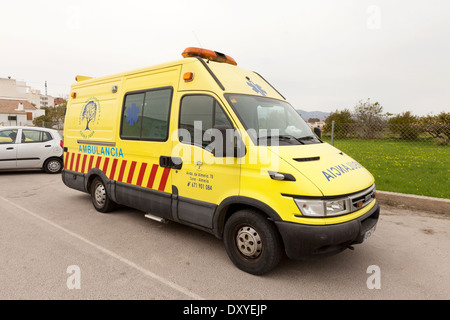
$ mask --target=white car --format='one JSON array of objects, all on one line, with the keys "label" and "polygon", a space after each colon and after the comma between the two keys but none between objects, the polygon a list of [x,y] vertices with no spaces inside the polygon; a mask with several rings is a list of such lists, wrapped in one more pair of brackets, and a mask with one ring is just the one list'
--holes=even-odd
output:
[{"label": "white car", "polygon": [[63,140],[58,131],[52,129],[32,127],[11,126],[9,127],[0,127],[0,170],[27,169],[43,169],[48,173],[59,173],[63,167]]}]

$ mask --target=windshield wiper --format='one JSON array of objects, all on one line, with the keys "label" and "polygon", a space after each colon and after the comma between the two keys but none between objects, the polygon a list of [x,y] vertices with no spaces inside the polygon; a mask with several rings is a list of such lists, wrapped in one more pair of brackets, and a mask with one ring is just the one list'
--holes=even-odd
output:
[{"label": "windshield wiper", "polygon": [[303,137],[297,138],[297,140],[307,140],[305,141],[312,140],[317,140],[317,137],[315,136],[305,136]]},{"label": "windshield wiper", "polygon": [[310,140],[315,139],[315,136],[303,136],[305,137],[300,137],[296,139],[303,140]]},{"label": "windshield wiper", "polygon": [[314,136],[304,136],[296,139],[304,144],[322,143],[322,142],[318,137]]},{"label": "windshield wiper", "polygon": [[266,140],[270,139],[274,139],[277,138],[280,140],[292,140],[292,139],[302,144],[304,144],[305,143],[301,141],[297,138],[291,135],[267,135],[269,136],[265,136],[259,137],[257,138],[258,142],[262,139],[266,139]]}]

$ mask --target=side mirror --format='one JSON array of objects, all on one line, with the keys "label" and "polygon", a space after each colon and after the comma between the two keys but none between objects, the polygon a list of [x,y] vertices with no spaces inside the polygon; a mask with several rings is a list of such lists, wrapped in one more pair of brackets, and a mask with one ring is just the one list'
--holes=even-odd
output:
[{"label": "side mirror", "polygon": [[314,129],[313,129],[315,134],[316,134],[319,139],[321,139],[321,131],[319,127],[314,127]]}]

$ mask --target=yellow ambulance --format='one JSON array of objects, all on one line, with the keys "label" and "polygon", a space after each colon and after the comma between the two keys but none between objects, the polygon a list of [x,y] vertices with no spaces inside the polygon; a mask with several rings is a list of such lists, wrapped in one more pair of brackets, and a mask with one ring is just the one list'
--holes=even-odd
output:
[{"label": "yellow ambulance", "polygon": [[141,210],[148,217],[162,222],[173,221],[206,231],[221,239],[231,260],[238,268],[253,274],[263,274],[274,268],[285,254],[291,259],[306,259],[334,254],[363,242],[374,232],[379,214],[374,178],[364,167],[347,155],[320,139],[278,91],[258,73],[241,69],[233,58],[219,52],[197,48],[187,48],[179,61],[97,78],[78,76],[72,85],[65,118],[64,137],[64,167],[61,178],[67,186],[90,194],[95,210],[109,213],[118,204]]}]

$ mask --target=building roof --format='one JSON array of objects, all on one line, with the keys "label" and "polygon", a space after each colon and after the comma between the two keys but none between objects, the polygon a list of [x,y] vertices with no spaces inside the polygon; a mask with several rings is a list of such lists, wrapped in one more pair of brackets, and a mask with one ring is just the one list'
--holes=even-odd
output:
[{"label": "building roof", "polygon": [[[37,110],[38,109],[29,102],[25,100],[16,100],[4,99],[0,99],[0,113],[5,114],[24,114],[27,112],[24,110]],[[18,110],[19,106],[19,102],[23,104],[23,110]]]}]

